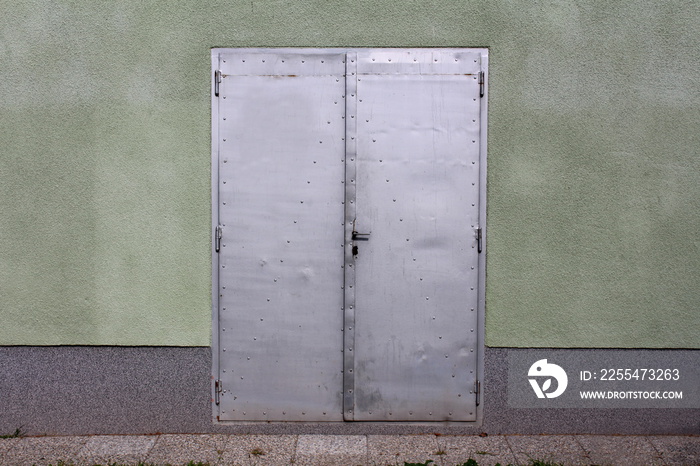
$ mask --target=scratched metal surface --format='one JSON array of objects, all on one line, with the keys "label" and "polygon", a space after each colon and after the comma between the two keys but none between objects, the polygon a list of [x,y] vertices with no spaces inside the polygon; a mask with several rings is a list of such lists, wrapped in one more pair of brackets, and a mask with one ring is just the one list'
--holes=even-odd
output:
[{"label": "scratched metal surface", "polygon": [[462,421],[476,420],[474,385],[477,369],[478,252],[475,233],[479,220],[480,101],[478,75],[480,64],[479,53],[426,51],[420,54],[395,51],[359,51],[356,78],[357,135],[356,182],[355,230],[371,235],[353,242],[357,253],[354,259],[354,345],[352,358],[346,357],[345,371],[353,370],[354,384],[345,386],[345,417],[353,420]]},{"label": "scratched metal surface", "polygon": [[223,384],[219,420],[270,420],[323,421],[342,420],[342,316],[344,184],[344,54],[285,54],[232,52],[221,55],[222,78],[219,103],[219,218],[224,230],[219,258],[219,376]]}]

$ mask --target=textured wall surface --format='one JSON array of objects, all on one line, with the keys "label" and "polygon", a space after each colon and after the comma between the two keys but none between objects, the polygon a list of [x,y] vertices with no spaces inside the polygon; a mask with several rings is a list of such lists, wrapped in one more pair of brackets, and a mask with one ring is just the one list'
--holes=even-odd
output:
[{"label": "textured wall surface", "polygon": [[[484,421],[481,426],[468,423],[389,423],[373,422],[341,423],[241,423],[213,424],[209,375],[212,354],[210,348],[96,347],[64,347],[0,347],[0,371],[14,374],[0,379],[0,432],[10,433],[20,426],[23,432],[32,435],[112,434],[207,432],[278,434],[416,434],[430,432],[453,434],[503,433],[530,434],[590,433],[599,434],[699,434],[700,409],[515,409],[508,405],[508,355],[529,350],[494,348],[486,348],[483,403]],[[677,352],[683,358],[698,350],[654,350],[668,353]],[[645,350],[629,350],[640,354]]]},{"label": "textured wall surface", "polygon": [[210,48],[273,46],[350,47],[485,46],[490,48],[487,325],[487,344],[497,346],[700,347],[700,156],[700,34],[700,3],[692,1],[602,3],[597,1],[467,2],[460,0],[410,1],[197,1],[188,2],[1,0],[0,33],[0,330],[0,344],[208,345],[210,341]]}]

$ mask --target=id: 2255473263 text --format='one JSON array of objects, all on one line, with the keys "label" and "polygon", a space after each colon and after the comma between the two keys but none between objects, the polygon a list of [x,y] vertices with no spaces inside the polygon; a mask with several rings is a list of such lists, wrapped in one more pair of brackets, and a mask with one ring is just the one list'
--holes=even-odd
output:
[{"label": "id: 2255473263 text", "polygon": [[584,370],[579,372],[580,380],[585,381],[593,380],[608,381],[638,380],[659,381],[676,381],[680,379],[680,373],[679,369],[660,369],[662,368],[653,369],[648,368],[624,369],[604,368],[597,371],[592,371]]}]

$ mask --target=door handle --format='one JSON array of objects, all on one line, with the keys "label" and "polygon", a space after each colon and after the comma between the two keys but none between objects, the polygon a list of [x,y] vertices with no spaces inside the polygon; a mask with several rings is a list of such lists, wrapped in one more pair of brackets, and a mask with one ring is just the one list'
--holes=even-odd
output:
[{"label": "door handle", "polygon": [[371,233],[361,233],[356,231],[355,228],[355,220],[353,220],[353,228],[351,236],[352,236],[352,240],[361,240],[366,241],[368,240]]},{"label": "door handle", "polygon": [[354,231],[352,233],[352,239],[355,240],[367,240],[369,239],[370,233],[361,233]]}]

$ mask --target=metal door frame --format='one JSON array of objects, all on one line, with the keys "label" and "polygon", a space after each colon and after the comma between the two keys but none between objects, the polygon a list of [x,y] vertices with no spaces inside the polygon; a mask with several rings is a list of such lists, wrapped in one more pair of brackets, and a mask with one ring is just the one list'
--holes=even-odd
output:
[{"label": "metal door frame", "polygon": [[[220,79],[219,66],[220,55],[229,51],[252,53],[342,53],[351,54],[361,50],[387,50],[416,51],[425,49],[400,48],[396,49],[385,48],[212,48],[211,56],[211,209],[212,299],[212,362],[211,393],[212,416],[213,422],[221,424],[242,423],[237,421],[218,421],[219,406],[215,401],[219,398],[217,379],[220,370],[219,363],[220,344],[219,339],[219,253],[216,246],[219,221],[219,103],[218,92]],[[477,381],[484,382],[484,360],[485,338],[484,332],[487,235],[486,208],[488,101],[488,48],[431,48],[432,50],[447,51],[467,50],[479,53],[481,57],[482,83],[482,96],[480,104],[480,114],[481,122],[479,152],[479,226],[481,230],[481,243],[482,252],[478,257],[478,268],[477,349]],[[483,421],[484,391],[482,387],[477,398],[476,421],[451,422],[450,424],[481,425]],[[416,424],[435,425],[435,422],[383,421],[353,421],[353,423],[365,423],[394,425],[401,424]],[[245,423],[269,423],[270,421],[248,421]],[[286,423],[289,421],[271,421],[277,423]],[[332,422],[339,425],[344,422]]]}]

